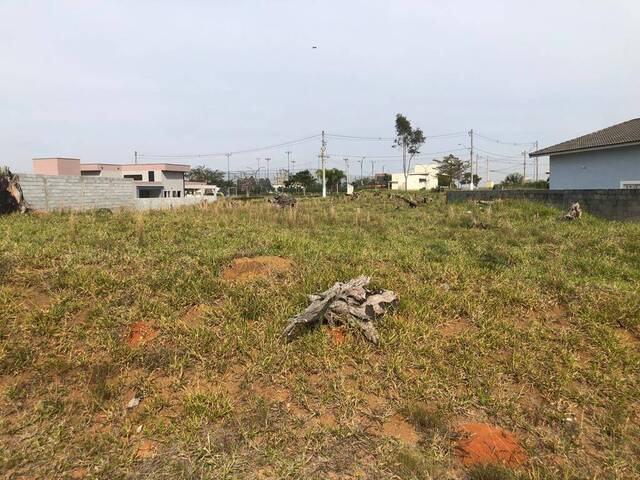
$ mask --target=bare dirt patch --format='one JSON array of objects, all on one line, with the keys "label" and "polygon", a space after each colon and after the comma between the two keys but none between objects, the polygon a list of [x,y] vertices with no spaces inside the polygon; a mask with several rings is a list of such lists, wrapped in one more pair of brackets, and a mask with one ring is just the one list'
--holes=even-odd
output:
[{"label": "bare dirt patch", "polygon": [[152,441],[148,440],[144,440],[137,446],[135,454],[137,458],[144,459],[153,457],[156,453],[157,449],[157,445]]},{"label": "bare dirt patch", "polygon": [[209,305],[205,304],[199,304],[192,307],[182,316],[181,320],[186,326],[190,327],[194,327],[201,326],[204,322],[206,314],[208,313]]},{"label": "bare dirt patch", "polygon": [[456,319],[447,323],[439,328],[441,334],[445,337],[453,337],[457,336],[462,333],[466,330],[470,328],[470,322],[465,319],[461,318]]},{"label": "bare dirt patch", "polygon": [[265,278],[278,273],[284,273],[290,271],[293,266],[293,261],[285,258],[274,256],[259,256],[257,257],[243,257],[234,259],[232,263],[223,270],[222,276],[225,280],[233,282],[243,282],[250,281],[257,278]]},{"label": "bare dirt patch", "polygon": [[464,465],[469,466],[488,464],[502,464],[513,468],[521,465],[526,462],[528,458],[526,453],[513,434],[499,427],[483,423],[467,423],[460,426],[458,430],[459,437],[456,443],[454,452],[456,456]]},{"label": "bare dirt patch", "polygon": [[412,425],[402,418],[400,414],[395,414],[386,421],[383,424],[381,428],[375,427],[369,431],[376,436],[389,437],[394,438],[407,445],[416,445],[420,439],[419,435]]},{"label": "bare dirt patch", "polygon": [[136,347],[149,342],[156,338],[158,334],[152,327],[149,323],[143,322],[136,322],[131,324],[127,338],[127,344],[132,347]]}]

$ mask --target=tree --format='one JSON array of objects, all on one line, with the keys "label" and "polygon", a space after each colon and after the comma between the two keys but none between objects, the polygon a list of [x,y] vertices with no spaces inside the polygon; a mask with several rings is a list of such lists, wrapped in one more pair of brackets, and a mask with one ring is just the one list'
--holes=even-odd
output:
[{"label": "tree", "polygon": [[[326,169],[325,174],[326,181],[330,188],[335,187],[337,193],[341,182],[345,177],[344,171],[336,168]],[[316,174],[320,177],[322,174],[322,170],[318,170]]]},{"label": "tree", "polygon": [[[466,171],[463,175],[463,177],[460,182],[461,184],[466,185],[470,183],[471,173]],[[474,173],[473,175],[473,179],[474,187],[477,187],[481,178],[482,177],[480,177]]]},{"label": "tree", "polygon": [[186,178],[188,181],[199,182],[204,182],[211,185],[215,185],[219,187],[223,187],[227,186],[232,182],[228,182],[224,179],[225,175],[221,170],[213,170],[207,167],[201,165],[193,168],[186,174]]},{"label": "tree", "polygon": [[439,178],[439,185],[446,185],[440,182],[440,177],[448,177],[449,181],[445,184],[449,187],[452,182],[457,182],[462,183],[466,171],[469,165],[469,161],[464,161],[457,157],[451,154],[449,154],[440,160],[434,159],[434,161],[437,165],[437,170]]},{"label": "tree", "polygon": [[524,184],[524,176],[519,173],[515,172],[507,175],[504,179],[502,183],[506,185],[520,185]]},{"label": "tree", "polygon": [[292,187],[298,185],[303,187],[307,191],[314,191],[319,185],[315,178],[309,170],[301,170],[292,175],[289,180],[284,183],[288,187]]},{"label": "tree", "polygon": [[[415,155],[419,154],[420,147],[425,143],[426,139],[420,128],[413,129],[409,120],[403,114],[397,114],[395,123],[396,133],[395,147],[402,148],[403,160],[403,172],[405,180],[405,192],[408,188],[408,176],[411,163]],[[407,162],[407,152],[410,156]]]}]

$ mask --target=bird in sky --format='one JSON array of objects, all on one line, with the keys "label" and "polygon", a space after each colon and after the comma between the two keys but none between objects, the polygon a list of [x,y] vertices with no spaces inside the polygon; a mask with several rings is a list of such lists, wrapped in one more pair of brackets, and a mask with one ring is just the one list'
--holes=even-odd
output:
[{"label": "bird in sky", "polygon": [[312,49],[316,49],[319,47],[316,46],[312,46]]}]

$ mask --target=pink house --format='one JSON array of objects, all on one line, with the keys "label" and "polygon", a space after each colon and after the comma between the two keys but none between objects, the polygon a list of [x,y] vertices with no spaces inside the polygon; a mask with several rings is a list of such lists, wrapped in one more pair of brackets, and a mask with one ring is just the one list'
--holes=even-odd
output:
[{"label": "pink house", "polygon": [[185,174],[189,172],[191,168],[189,165],[161,163],[143,164],[109,164],[105,163],[81,164],[79,159],[63,158],[39,158],[33,160],[33,169],[35,174],[48,175],[95,176],[121,178],[129,178],[133,180],[136,186],[136,194],[138,198],[184,197],[185,189]]}]

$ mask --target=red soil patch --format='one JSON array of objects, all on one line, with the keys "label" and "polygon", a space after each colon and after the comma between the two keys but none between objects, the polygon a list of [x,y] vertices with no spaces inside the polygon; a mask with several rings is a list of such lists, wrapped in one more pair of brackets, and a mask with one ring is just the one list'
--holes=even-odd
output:
[{"label": "red soil patch", "polygon": [[226,280],[236,282],[240,282],[252,280],[256,278],[264,278],[275,273],[283,273],[288,271],[294,266],[291,260],[275,256],[259,256],[250,258],[246,257],[237,258],[227,267],[223,270],[222,277]]},{"label": "red soil patch", "polygon": [[506,465],[513,468],[521,465],[528,460],[526,453],[513,434],[497,427],[481,423],[468,423],[460,426],[458,430],[460,436],[455,447],[455,454],[462,463],[467,466],[496,463]]},{"label": "red soil patch", "polygon": [[129,346],[134,347],[138,346],[142,344],[150,341],[157,337],[157,332],[152,328],[150,324],[143,322],[137,322],[130,325],[130,330],[127,338],[127,342]]}]

